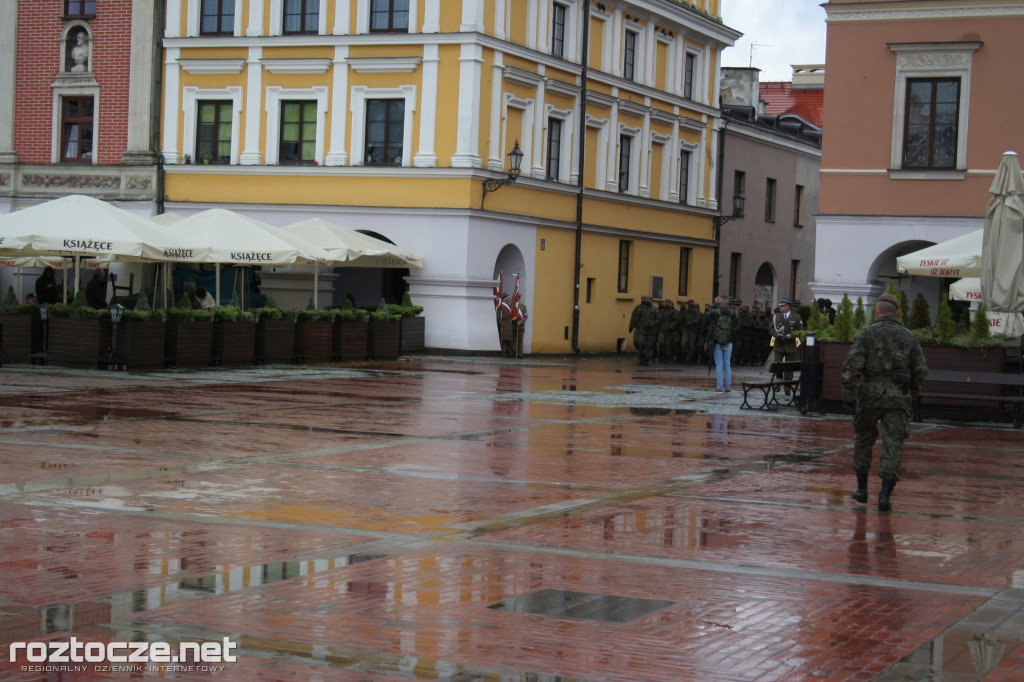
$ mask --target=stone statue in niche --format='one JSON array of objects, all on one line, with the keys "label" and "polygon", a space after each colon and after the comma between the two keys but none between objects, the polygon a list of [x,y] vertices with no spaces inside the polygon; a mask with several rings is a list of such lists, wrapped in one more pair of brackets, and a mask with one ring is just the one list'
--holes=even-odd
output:
[{"label": "stone statue in niche", "polygon": [[89,71],[89,62],[90,52],[89,39],[86,31],[82,30],[77,32],[74,36],[74,43],[70,50],[70,72],[75,73],[84,73]]}]

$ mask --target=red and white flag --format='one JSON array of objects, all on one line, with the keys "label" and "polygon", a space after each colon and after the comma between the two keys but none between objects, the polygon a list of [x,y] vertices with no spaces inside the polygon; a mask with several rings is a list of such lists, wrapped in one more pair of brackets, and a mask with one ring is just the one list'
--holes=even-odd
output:
[{"label": "red and white flag", "polygon": [[520,298],[519,281],[519,274],[516,272],[515,277],[514,290],[511,299],[511,309],[512,319],[516,320],[520,318],[520,310],[518,306]]},{"label": "red and white flag", "polygon": [[503,275],[501,271],[499,271],[499,276],[498,285],[493,289],[494,303],[494,308],[496,312],[501,302],[502,284]]}]

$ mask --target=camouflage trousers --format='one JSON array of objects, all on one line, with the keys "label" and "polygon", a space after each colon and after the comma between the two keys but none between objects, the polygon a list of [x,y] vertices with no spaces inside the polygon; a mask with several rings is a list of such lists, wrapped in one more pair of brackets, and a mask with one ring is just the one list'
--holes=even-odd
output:
[{"label": "camouflage trousers", "polygon": [[854,417],[855,436],[854,440],[853,467],[856,472],[868,472],[871,466],[873,446],[878,436],[878,423],[881,422],[882,445],[879,466],[879,476],[884,479],[898,480],[903,455],[904,443],[910,432],[911,407],[890,408],[874,407],[862,407],[858,405]]}]

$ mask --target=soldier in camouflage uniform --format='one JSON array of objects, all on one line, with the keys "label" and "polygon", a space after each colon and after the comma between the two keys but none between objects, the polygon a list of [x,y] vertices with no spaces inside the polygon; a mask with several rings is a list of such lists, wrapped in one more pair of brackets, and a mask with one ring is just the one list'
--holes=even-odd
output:
[{"label": "soldier in camouflage uniform", "polygon": [[648,365],[656,342],[656,336],[660,317],[657,310],[652,304],[652,297],[644,295],[641,299],[641,303],[633,309],[629,326],[629,331],[633,332],[633,343],[638,352],[640,365]]},{"label": "soldier in camouflage uniform", "polygon": [[658,342],[658,359],[660,363],[666,364],[671,362],[673,358],[672,341],[672,337],[676,322],[674,306],[670,300],[664,298],[659,309]]},{"label": "soldier in camouflage uniform", "polygon": [[851,496],[856,502],[867,502],[867,481],[872,459],[872,449],[878,435],[877,423],[882,423],[882,447],[878,473],[882,480],[878,503],[879,511],[890,511],[890,496],[899,477],[904,441],[908,436],[913,402],[928,372],[922,350],[915,336],[898,321],[899,304],[895,296],[886,293],[875,302],[875,320],[857,336],[843,365],[842,380],[844,403],[856,399],[853,465],[857,479],[857,489]]},{"label": "soldier in camouflage uniform", "polygon": [[683,319],[682,323],[683,327],[682,342],[683,362],[688,363],[692,363],[696,362],[698,344],[701,340],[700,333],[700,328],[701,316],[698,305],[695,301],[691,300],[687,302],[685,310],[683,312]]},{"label": "soldier in camouflage uniform", "polygon": [[751,364],[752,360],[751,352],[753,348],[754,338],[754,322],[748,307],[744,306],[740,308],[737,318],[738,327],[736,335],[734,355],[736,359],[735,364],[740,366]]}]

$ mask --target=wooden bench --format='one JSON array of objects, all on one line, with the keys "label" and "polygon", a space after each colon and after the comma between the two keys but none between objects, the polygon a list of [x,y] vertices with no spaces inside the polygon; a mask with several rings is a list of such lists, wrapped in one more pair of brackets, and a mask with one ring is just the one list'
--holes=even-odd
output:
[{"label": "wooden bench", "polygon": [[[741,409],[755,409],[748,401],[749,392],[755,389],[762,391],[763,403],[756,409],[774,409],[772,405],[785,406],[794,406],[797,402],[798,392],[800,381],[799,377],[788,380],[784,380],[781,376],[787,373],[799,373],[801,369],[801,361],[788,361],[786,362],[772,362],[769,366],[769,379],[761,381],[742,382],[743,398]],[[778,393],[782,389],[785,403],[778,400]]]},{"label": "wooden bench", "polygon": [[994,412],[1001,412],[1004,405],[1011,405],[1013,410],[1013,426],[1018,429],[1021,425],[1021,405],[1024,401],[1024,374],[1016,373],[982,372],[947,370],[931,370],[914,405],[914,421],[921,421],[922,402],[941,401],[948,403],[970,403],[989,404]]}]

